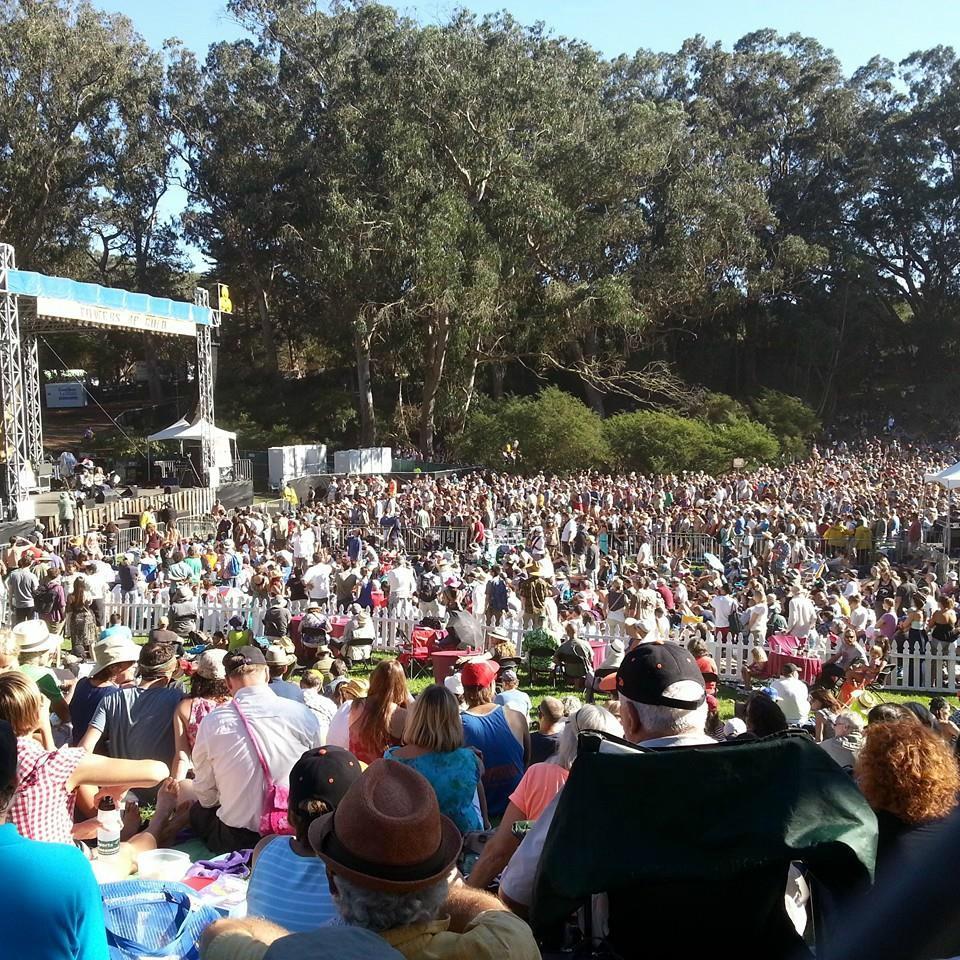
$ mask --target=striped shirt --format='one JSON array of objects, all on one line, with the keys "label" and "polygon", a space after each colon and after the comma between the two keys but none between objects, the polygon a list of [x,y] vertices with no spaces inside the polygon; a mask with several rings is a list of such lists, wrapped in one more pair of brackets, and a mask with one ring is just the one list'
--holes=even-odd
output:
[{"label": "striped shirt", "polygon": [[247,892],[247,916],[262,917],[292,932],[307,932],[331,921],[338,915],[329,890],[325,862],[319,858],[299,856],[292,851],[289,837],[279,835],[262,847],[253,870]]}]

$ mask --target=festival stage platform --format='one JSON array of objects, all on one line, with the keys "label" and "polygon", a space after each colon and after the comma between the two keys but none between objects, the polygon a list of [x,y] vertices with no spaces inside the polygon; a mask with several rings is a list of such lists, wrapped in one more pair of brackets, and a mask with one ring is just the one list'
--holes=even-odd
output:
[{"label": "festival stage platform", "polygon": [[[253,504],[253,486],[251,481],[238,481],[223,484],[214,490],[206,488],[182,488],[166,494],[165,488],[138,488],[136,496],[117,497],[100,504],[89,498],[83,508],[76,511],[74,532],[79,535],[112,521],[116,522],[120,528],[137,524],[143,511],[148,508],[155,513],[165,507],[171,507],[178,517],[196,517],[209,515],[215,501],[219,500],[227,510]],[[50,537],[59,533],[58,512],[59,490],[29,496],[29,502],[36,516]],[[8,542],[11,536],[25,536],[34,531],[35,520],[20,520],[0,524],[0,543]]]}]

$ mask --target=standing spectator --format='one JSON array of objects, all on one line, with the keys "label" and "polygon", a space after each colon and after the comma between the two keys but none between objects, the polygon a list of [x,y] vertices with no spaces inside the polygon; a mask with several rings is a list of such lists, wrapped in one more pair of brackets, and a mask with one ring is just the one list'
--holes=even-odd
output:
[{"label": "standing spectator", "polygon": [[291,769],[304,751],[321,746],[319,724],[314,713],[302,704],[278,697],[268,686],[268,670],[264,654],[258,647],[248,646],[230,652],[224,659],[227,684],[233,696],[232,702],[214,711],[201,722],[193,749],[193,760],[196,777],[192,784],[197,802],[190,808],[190,822],[194,831],[213,852],[222,853],[256,846],[260,839],[259,826],[268,785],[258,755],[262,754],[272,782],[287,788]]},{"label": "standing spectator", "polygon": [[40,583],[36,575],[31,571],[32,560],[29,554],[24,553],[17,562],[16,568],[8,575],[6,584],[9,601],[13,609],[14,624],[35,617],[35,594],[39,587]]},{"label": "standing spectator", "polygon": [[62,490],[58,496],[57,503],[58,508],[59,534],[66,536],[71,536],[73,532],[76,504],[73,495],[67,490]]},{"label": "standing spectator", "polygon": [[73,589],[67,601],[65,615],[64,634],[71,642],[71,651],[74,656],[87,661],[93,659],[93,646],[99,637],[99,628],[88,593],[88,584],[85,576],[80,575],[75,579]]}]

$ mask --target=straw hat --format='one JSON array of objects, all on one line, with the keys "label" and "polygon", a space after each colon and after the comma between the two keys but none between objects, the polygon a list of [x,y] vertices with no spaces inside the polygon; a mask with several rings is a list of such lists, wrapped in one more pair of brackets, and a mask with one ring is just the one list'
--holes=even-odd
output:
[{"label": "straw hat", "polygon": [[20,653],[31,653],[44,652],[55,649],[61,641],[59,635],[51,634],[47,623],[40,619],[21,621],[13,627],[12,632],[19,644]]}]

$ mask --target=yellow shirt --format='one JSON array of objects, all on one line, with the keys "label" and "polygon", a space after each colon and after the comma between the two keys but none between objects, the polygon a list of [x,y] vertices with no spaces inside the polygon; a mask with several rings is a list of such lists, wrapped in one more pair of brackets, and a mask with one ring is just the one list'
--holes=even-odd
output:
[{"label": "yellow shirt", "polygon": [[[444,919],[407,926],[383,932],[381,936],[408,960],[536,960],[541,960],[541,955],[530,929],[525,922],[510,912],[493,910],[479,914],[462,934],[448,931],[449,919]],[[261,960],[271,944],[282,937],[283,931],[269,924],[263,936],[254,937],[249,930],[237,929],[216,936],[202,953],[202,960]],[[311,934],[293,934],[308,940]]]},{"label": "yellow shirt", "polygon": [[298,505],[298,497],[294,489],[288,485],[283,489],[283,499],[292,506],[295,507]]}]

